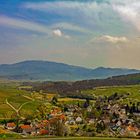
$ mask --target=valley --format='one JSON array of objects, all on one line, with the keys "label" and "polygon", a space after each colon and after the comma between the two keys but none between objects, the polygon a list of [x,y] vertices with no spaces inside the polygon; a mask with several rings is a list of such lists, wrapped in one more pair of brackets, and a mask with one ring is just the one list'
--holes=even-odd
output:
[{"label": "valley", "polygon": [[[7,139],[10,131],[10,137],[12,136],[18,138],[33,136],[37,137],[38,136],[68,136],[68,139],[73,139],[72,136],[84,137],[88,137],[99,136],[126,137],[126,135],[132,137],[139,138],[139,129],[140,125],[139,121],[140,109],[140,85],[119,85],[97,86],[91,88],[91,84],[89,81],[89,88],[87,85],[83,88],[82,86],[85,81],[79,81],[79,90],[77,90],[77,85],[71,92],[72,87],[68,88],[67,89],[68,85],[74,85],[74,88],[76,83],[62,82],[57,82],[60,86],[56,86],[56,82],[32,82],[9,81],[3,82],[1,80],[0,87],[0,132],[5,132],[1,137],[5,136]],[[16,132],[17,133],[13,135],[12,132]],[[53,139],[52,137],[47,139]],[[82,139],[81,137],[76,139]],[[55,125],[57,122],[57,126]],[[132,129],[131,131],[128,129]]]}]

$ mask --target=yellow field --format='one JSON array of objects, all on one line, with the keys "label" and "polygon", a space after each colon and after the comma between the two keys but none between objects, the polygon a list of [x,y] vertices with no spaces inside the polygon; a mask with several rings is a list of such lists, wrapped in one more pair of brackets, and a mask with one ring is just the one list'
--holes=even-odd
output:
[{"label": "yellow field", "polygon": [[58,101],[61,102],[67,102],[78,101],[76,102],[81,101],[85,101],[85,99],[78,99],[74,98],[76,99],[72,98],[59,98]]}]

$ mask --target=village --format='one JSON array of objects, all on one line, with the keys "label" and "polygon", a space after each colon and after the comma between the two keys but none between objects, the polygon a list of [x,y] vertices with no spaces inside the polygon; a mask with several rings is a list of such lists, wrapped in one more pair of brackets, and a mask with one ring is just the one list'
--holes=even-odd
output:
[{"label": "village", "polygon": [[104,96],[105,97],[99,97],[93,102],[87,98],[83,103],[77,101],[67,104],[58,102],[58,97],[54,96],[50,102],[41,104],[36,111],[35,114],[26,118],[21,118],[19,114],[18,114],[12,119],[8,121],[5,120],[1,121],[1,128],[9,133],[15,133],[21,135],[22,137],[37,136],[85,136],[89,137],[98,136],[121,137],[140,137],[140,102],[133,103],[131,102],[128,104],[123,103],[123,99],[127,98],[127,96],[121,96],[115,93],[108,97]]}]

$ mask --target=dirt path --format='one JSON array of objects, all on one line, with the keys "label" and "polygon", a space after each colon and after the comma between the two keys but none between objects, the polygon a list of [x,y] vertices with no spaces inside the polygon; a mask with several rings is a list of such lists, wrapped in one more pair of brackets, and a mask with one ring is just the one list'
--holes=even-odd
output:
[{"label": "dirt path", "polygon": [[24,95],[22,95],[23,97],[29,100],[34,101],[34,99],[28,96]]},{"label": "dirt path", "polygon": [[17,109],[10,103],[9,103],[7,99],[5,101],[8,106],[10,107],[16,112],[17,116],[21,116],[19,114],[19,112],[22,108],[23,106],[31,102],[31,101],[23,103],[24,104],[20,105],[21,106]]}]

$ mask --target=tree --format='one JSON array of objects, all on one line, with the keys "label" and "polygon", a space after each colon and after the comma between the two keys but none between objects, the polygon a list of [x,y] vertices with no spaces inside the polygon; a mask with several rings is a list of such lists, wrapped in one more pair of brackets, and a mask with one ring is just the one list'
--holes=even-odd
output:
[{"label": "tree", "polygon": [[38,108],[37,109],[35,116],[36,117],[39,119],[46,119],[47,118],[47,114],[51,111],[50,110],[48,106],[44,104],[40,104]]},{"label": "tree", "polygon": [[105,126],[104,121],[99,121],[96,126],[96,130],[99,134],[100,133],[105,130]]},{"label": "tree", "polygon": [[53,118],[51,121],[51,125],[50,123],[51,127],[52,129],[53,127],[53,131],[54,135],[59,136],[64,136],[68,134],[67,129],[63,121],[57,118]]},{"label": "tree", "polygon": [[85,108],[87,108],[90,104],[90,100],[88,99],[87,98],[83,106]]},{"label": "tree", "polygon": [[128,103],[125,108],[126,114],[130,112],[130,109]]},{"label": "tree", "polygon": [[51,103],[52,101],[52,104],[56,105],[58,101],[57,97],[55,96],[53,97]]}]

